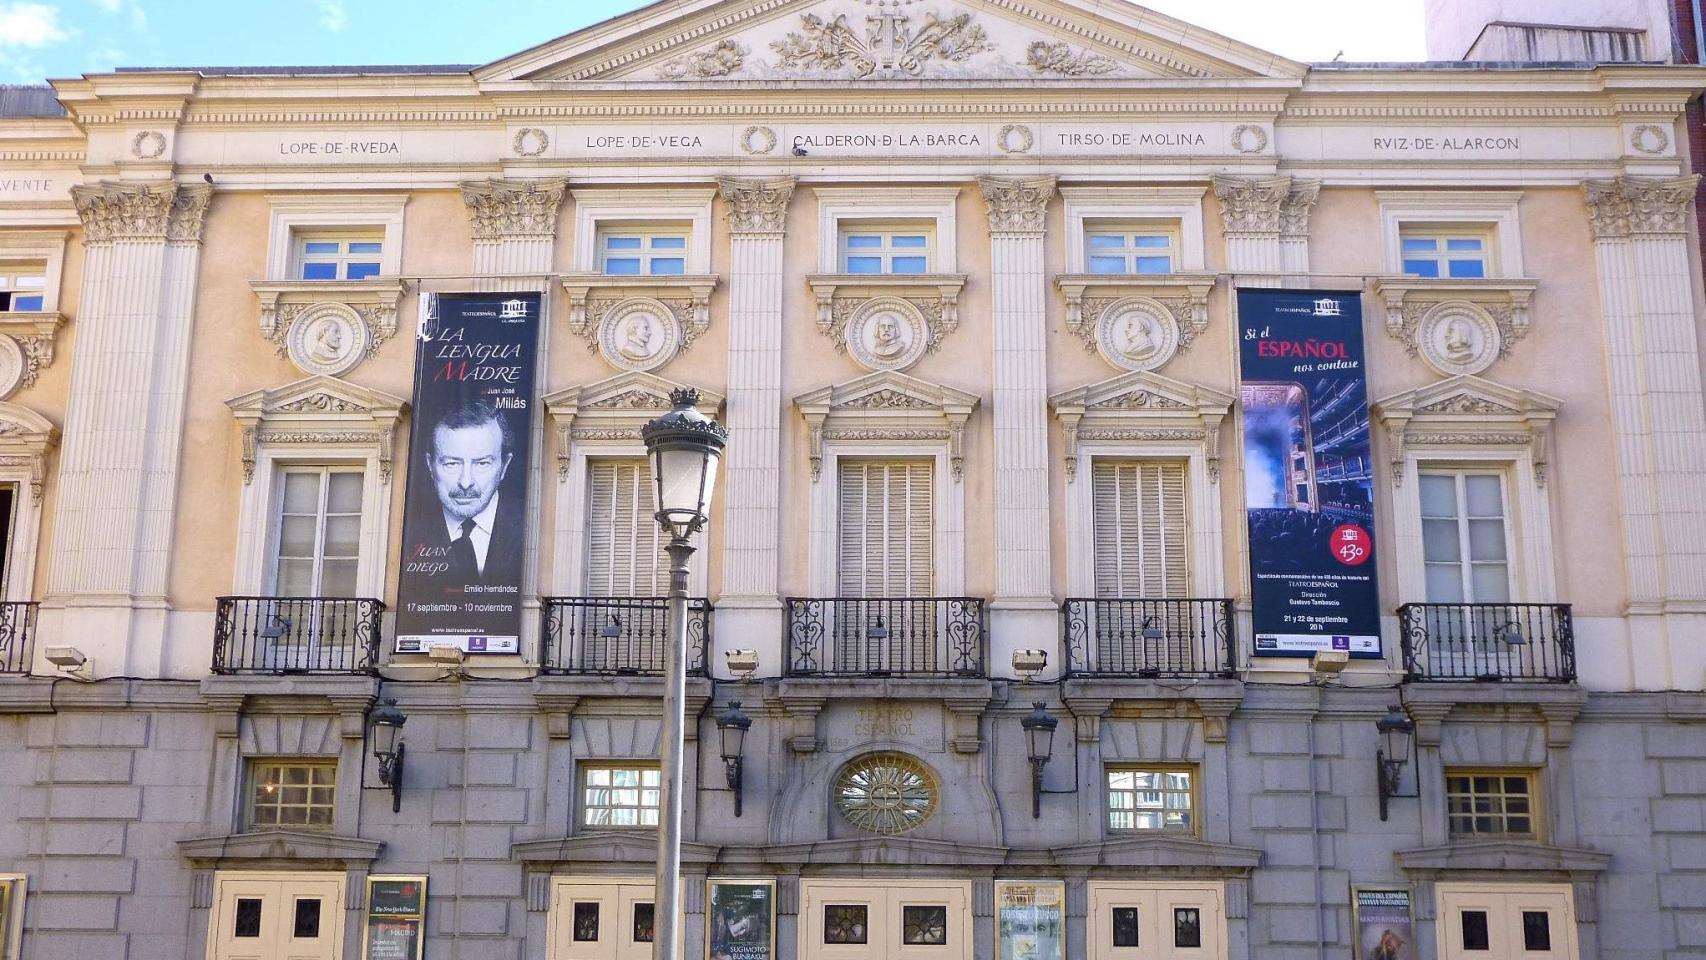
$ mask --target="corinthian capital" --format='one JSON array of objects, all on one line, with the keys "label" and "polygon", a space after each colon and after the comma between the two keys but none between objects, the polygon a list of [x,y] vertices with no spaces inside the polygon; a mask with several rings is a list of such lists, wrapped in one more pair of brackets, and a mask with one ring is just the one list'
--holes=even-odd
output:
[{"label": "corinthian capital", "polygon": [[991,233],[1024,233],[1041,234],[1044,230],[1046,207],[1056,192],[1056,179],[1051,177],[1014,179],[985,177],[980,179],[980,185],[987,207]]},{"label": "corinthian capital", "polygon": [[785,226],[786,209],[795,187],[795,180],[791,178],[764,180],[733,178],[719,178],[721,197],[729,204],[728,222],[732,233],[739,234],[770,233],[783,233]]},{"label": "corinthian capital", "polygon": [[1312,209],[1318,198],[1321,182],[1317,180],[1292,180],[1290,188],[1280,210],[1280,232],[1283,237],[1307,237],[1309,233],[1309,222]]},{"label": "corinthian capital", "polygon": [[461,187],[475,239],[498,239],[516,237],[551,237],[555,235],[558,210],[566,189],[566,179],[516,181],[492,179],[485,181],[462,183]]},{"label": "corinthian capital", "polygon": [[1213,182],[1214,191],[1220,204],[1225,233],[1230,234],[1276,234],[1280,232],[1282,207],[1289,195],[1291,187],[1291,177],[1263,178],[1214,177]]},{"label": "corinthian capital", "polygon": [[72,194],[76,211],[85,228],[85,243],[105,243],[123,239],[198,240],[211,189],[204,185],[180,188],[175,182],[141,183],[104,182],[73,187]]},{"label": "corinthian capital", "polygon": [[1619,177],[1614,179],[1585,181],[1584,188],[1595,239],[1616,239],[1639,235],[1662,235],[1683,236],[1694,228],[1690,212],[1699,179],[1698,175],[1674,178]]}]

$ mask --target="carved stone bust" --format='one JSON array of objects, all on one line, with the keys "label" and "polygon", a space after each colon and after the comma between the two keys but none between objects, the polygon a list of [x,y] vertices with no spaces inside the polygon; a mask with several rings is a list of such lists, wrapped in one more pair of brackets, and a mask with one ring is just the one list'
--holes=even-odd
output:
[{"label": "carved stone bust", "polygon": [[879,298],[866,304],[857,311],[846,327],[846,347],[849,354],[861,365],[872,370],[900,370],[915,364],[925,351],[929,337],[924,320],[915,306],[899,298]]},{"label": "carved stone bust", "polygon": [[679,326],[673,313],[666,305],[650,298],[636,298],[622,302],[608,311],[600,324],[598,340],[599,350],[606,360],[618,368],[641,371],[654,369],[668,362],[679,351],[681,339]]},{"label": "carved stone bust", "polygon": [[1501,335],[1496,322],[1482,313],[1462,304],[1444,304],[1428,313],[1423,319],[1417,334],[1418,352],[1425,362],[1437,372],[1447,376],[1481,374],[1499,357],[1501,345]]},{"label": "carved stone bust", "polygon": [[1103,312],[1097,332],[1096,345],[1099,353],[1109,362],[1118,368],[1135,371],[1156,369],[1168,362],[1177,352],[1179,344],[1179,331],[1170,313],[1157,305],[1151,305],[1140,299],[1132,299],[1113,305]]}]

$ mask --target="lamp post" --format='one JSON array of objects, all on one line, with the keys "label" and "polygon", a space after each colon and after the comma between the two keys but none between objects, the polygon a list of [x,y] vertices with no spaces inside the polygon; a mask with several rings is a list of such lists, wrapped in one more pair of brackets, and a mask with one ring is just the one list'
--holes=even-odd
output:
[{"label": "lamp post", "polygon": [[1052,739],[1059,721],[1048,713],[1043,702],[1035,702],[1033,712],[1019,721],[1027,735],[1027,744],[1032,773],[1033,819],[1040,819],[1040,798],[1042,793],[1043,771],[1052,753]]},{"label": "lamp post", "polygon": [[657,519],[669,539],[666,547],[670,568],[668,604],[669,637],[666,649],[662,739],[660,749],[661,789],[656,870],[654,960],[677,960],[680,907],[680,880],[682,752],[685,726],[685,665],[688,563],[694,550],[690,538],[706,524],[721,454],[727,439],[727,431],[697,411],[698,391],[688,388],[671,392],[672,410],[644,425],[641,432],[648,451],[657,488]]},{"label": "lamp post", "polygon": [[1399,795],[1401,774],[1409,756],[1414,723],[1398,705],[1392,705],[1385,716],[1377,721],[1377,730],[1382,738],[1382,744],[1377,750],[1377,770],[1379,793],[1379,815],[1382,822],[1388,819],[1388,799]]}]

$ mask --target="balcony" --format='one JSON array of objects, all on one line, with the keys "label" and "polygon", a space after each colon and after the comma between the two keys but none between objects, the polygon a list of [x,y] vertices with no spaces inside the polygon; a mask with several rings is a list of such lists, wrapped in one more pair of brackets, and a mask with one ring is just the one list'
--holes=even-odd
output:
[{"label": "balcony", "polygon": [[1225,599],[1070,598],[1062,605],[1062,640],[1066,677],[1124,677],[1141,678],[1233,676],[1236,668],[1236,631],[1231,600]]},{"label": "balcony", "polygon": [[0,602],[0,675],[18,675],[29,674],[33,661],[33,650],[38,603],[33,602]]},{"label": "balcony", "polygon": [[986,673],[984,604],[980,598],[787,598],[787,675],[791,677],[984,677]]},{"label": "balcony", "polygon": [[370,598],[293,598],[248,596],[218,598],[217,602],[212,670],[215,674],[325,674],[364,675],[376,672],[384,602]]},{"label": "balcony", "polygon": [[1401,645],[1407,681],[1511,681],[1573,683],[1576,678],[1575,649],[1569,604],[1455,604],[1425,603],[1400,606]]},{"label": "balcony", "polygon": [[[663,676],[668,638],[667,597],[547,597],[542,603],[541,672],[553,674],[597,674],[643,676]],[[705,675],[705,654],[711,638],[710,614],[714,607],[704,598],[688,599],[686,666],[688,675]]]}]

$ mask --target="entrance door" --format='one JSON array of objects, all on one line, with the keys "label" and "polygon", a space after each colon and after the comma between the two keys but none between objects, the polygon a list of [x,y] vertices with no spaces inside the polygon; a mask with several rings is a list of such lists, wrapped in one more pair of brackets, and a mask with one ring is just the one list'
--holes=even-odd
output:
[{"label": "entrance door", "polygon": [[877,881],[801,880],[800,957],[815,960],[971,960],[971,881]]},{"label": "entrance door", "polygon": [[551,960],[650,960],[653,954],[654,910],[654,882],[644,878],[559,878],[554,881],[549,925],[548,956]]},{"label": "entrance door", "polygon": [[1226,960],[1223,884],[1216,882],[1189,882],[1093,881],[1088,884],[1089,932],[1090,960]]},{"label": "entrance door", "polygon": [[1440,884],[1436,886],[1438,936],[1441,960],[1578,960],[1572,887],[1565,884],[1508,885],[1504,884]]},{"label": "entrance door", "polygon": [[341,960],[344,924],[345,881],[343,873],[265,873],[225,872],[215,874],[215,900],[210,919],[209,941],[212,960]]}]

